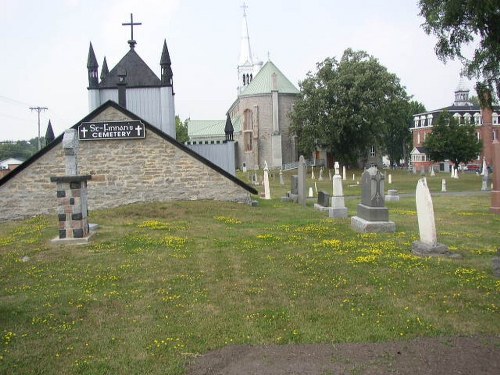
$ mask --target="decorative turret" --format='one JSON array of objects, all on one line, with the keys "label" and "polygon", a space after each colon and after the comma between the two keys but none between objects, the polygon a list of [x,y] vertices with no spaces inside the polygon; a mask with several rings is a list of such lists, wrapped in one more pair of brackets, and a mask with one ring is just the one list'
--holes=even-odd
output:
[{"label": "decorative turret", "polygon": [[100,78],[102,82],[105,78],[106,78],[109,73],[109,70],[107,64],[106,57],[104,57],[104,59],[103,63]]},{"label": "decorative turret", "polygon": [[96,88],[98,87],[98,65],[95,54],[93,48],[92,43],[90,43],[89,51],[88,56],[87,67],[88,71],[89,89]]},{"label": "decorative turret", "polygon": [[469,101],[469,92],[470,90],[466,87],[463,76],[461,76],[460,79],[457,89],[455,91],[455,100],[453,105],[456,106],[470,106],[474,105]]},{"label": "decorative turret", "polygon": [[237,68],[238,72],[238,95],[248,86],[259,71],[262,66],[262,62],[254,62],[251,49],[248,28],[246,9],[248,8],[245,2],[242,6],[243,10],[243,17],[241,27],[240,55]]},{"label": "decorative turret", "polygon": [[228,112],[224,131],[225,131],[226,142],[227,141],[233,141],[234,128],[231,121],[229,113]]},{"label": "decorative turret", "polygon": [[45,135],[45,146],[49,145],[55,138],[53,130],[50,119],[49,120],[47,128]]},{"label": "decorative turret", "polygon": [[167,46],[166,40],[164,40],[164,43],[160,62],[161,70],[161,80],[162,86],[172,87],[173,85],[173,73],[171,67],[171,61],[169,53]]}]

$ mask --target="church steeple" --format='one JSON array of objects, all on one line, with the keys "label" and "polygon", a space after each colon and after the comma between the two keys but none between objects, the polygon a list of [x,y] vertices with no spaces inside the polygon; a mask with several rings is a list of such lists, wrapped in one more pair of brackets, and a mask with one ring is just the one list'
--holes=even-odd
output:
[{"label": "church steeple", "polygon": [[93,48],[92,43],[90,43],[87,65],[88,73],[89,89],[98,87],[98,65],[95,54]]},{"label": "church steeple", "polygon": [[171,68],[171,61],[169,53],[166,42],[164,39],[164,43],[161,57],[160,61],[161,71],[161,80],[162,86],[172,87],[173,85],[173,72]]},{"label": "church steeple", "polygon": [[253,64],[252,54],[250,44],[250,40],[249,36],[247,19],[246,10],[248,7],[244,2],[242,6],[243,10],[243,17],[241,27],[241,31],[240,54],[239,61],[238,65],[240,66],[249,64]]}]

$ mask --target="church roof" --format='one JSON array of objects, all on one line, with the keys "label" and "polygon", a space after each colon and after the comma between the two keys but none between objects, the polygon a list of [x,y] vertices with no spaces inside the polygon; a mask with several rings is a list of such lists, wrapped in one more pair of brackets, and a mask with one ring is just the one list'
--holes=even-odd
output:
[{"label": "church roof", "polygon": [[[81,123],[91,121],[107,109],[111,107],[124,114],[132,120],[140,120],[145,126],[148,132],[153,132],[167,142],[180,149],[194,158],[238,185],[252,194],[259,194],[256,190],[209,160],[202,156],[163,132],[143,119],[113,101],[109,100],[86,116],[70,128],[77,129]],[[40,150],[12,171],[0,179],[0,187],[6,183],[27,168],[45,154],[58,145],[62,143],[64,133],[62,133],[52,142]],[[223,121],[225,126],[225,119]]]},{"label": "church roof", "polygon": [[122,72],[126,72],[126,84],[128,88],[133,87],[161,87],[161,81],[136,52],[132,47],[125,56],[120,61],[99,84],[99,88],[116,88],[118,81],[118,74]]},{"label": "church roof", "polygon": [[271,61],[267,61],[251,82],[240,95],[241,96],[268,94],[275,89],[273,89],[273,74],[276,74],[276,82],[277,86],[276,88],[279,93],[290,94],[299,94],[300,92],[295,86]]}]

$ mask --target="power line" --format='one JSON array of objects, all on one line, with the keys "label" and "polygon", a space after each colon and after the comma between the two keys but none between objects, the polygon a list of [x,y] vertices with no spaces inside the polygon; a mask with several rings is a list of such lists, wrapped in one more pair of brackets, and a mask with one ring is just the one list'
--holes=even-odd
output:
[{"label": "power line", "polygon": [[34,110],[37,111],[38,115],[38,150],[41,150],[40,133],[40,112],[48,109],[47,107],[43,107],[37,106],[39,107],[30,107],[30,110]]}]

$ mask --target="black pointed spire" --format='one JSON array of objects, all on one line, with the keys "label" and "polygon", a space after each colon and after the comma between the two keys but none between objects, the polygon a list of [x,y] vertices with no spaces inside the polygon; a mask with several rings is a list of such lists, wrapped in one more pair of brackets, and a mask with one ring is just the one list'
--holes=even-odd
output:
[{"label": "black pointed spire", "polygon": [[231,121],[229,113],[228,112],[225,127],[224,132],[225,130],[226,141],[233,141],[234,128]]},{"label": "black pointed spire", "polygon": [[164,39],[164,43],[160,62],[161,70],[161,79],[162,85],[170,87],[174,86],[173,85],[173,73],[171,67],[171,61],[169,53],[166,42]]},{"label": "black pointed spire", "polygon": [[53,130],[50,119],[49,120],[47,128],[45,135],[45,146],[49,145],[55,138]]},{"label": "black pointed spire", "polygon": [[108,65],[107,64],[106,57],[104,57],[101,73],[100,77],[101,81],[105,79],[109,73]]},{"label": "black pointed spire", "polygon": [[87,65],[88,72],[89,88],[96,88],[98,85],[98,65],[96,57],[93,48],[92,43],[90,43]]}]

